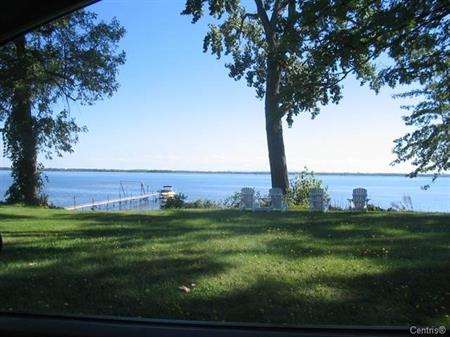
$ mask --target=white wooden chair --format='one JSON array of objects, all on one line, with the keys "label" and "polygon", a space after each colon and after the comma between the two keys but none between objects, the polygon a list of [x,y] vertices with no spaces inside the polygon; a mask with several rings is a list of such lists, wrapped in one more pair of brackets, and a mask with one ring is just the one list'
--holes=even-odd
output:
[{"label": "white wooden chair", "polygon": [[327,198],[325,193],[323,189],[319,188],[315,188],[310,190],[309,197],[309,207],[310,211],[318,211],[325,212],[328,210],[329,204],[329,199]]},{"label": "white wooden chair", "polygon": [[353,210],[360,211],[367,210],[367,206],[368,202],[370,199],[367,198],[368,194],[367,195],[367,190],[363,188],[355,188],[354,190],[353,188],[352,198],[350,199],[346,199],[349,201],[350,205],[350,209]]},{"label": "white wooden chair", "polygon": [[241,211],[249,209],[254,210],[255,210],[256,206],[257,206],[255,198],[255,192],[253,188],[245,187],[241,189],[240,198],[241,198],[240,203],[240,209]]},{"label": "white wooden chair", "polygon": [[271,188],[269,191],[270,201],[271,199],[270,208],[272,210],[279,210],[283,212],[287,211],[287,205],[283,197],[282,189],[278,188]]}]

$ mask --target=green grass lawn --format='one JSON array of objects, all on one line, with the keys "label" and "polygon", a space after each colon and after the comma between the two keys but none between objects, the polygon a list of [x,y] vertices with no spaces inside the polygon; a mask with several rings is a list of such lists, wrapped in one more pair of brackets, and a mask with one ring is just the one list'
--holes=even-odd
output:
[{"label": "green grass lawn", "polygon": [[[129,213],[76,212],[8,206],[0,206],[0,230],[4,239],[4,248],[0,258],[0,311],[55,312],[204,320],[249,321],[297,324],[450,325],[450,215],[402,213],[344,213],[310,214],[304,211],[290,211],[286,213],[244,213],[228,210],[194,210]],[[193,288],[190,292],[179,291],[183,285]]]}]

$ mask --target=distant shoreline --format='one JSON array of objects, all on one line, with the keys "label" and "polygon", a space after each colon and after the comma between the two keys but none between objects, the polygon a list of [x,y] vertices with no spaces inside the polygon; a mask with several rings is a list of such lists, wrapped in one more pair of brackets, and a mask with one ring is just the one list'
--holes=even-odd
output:
[{"label": "distant shoreline", "polygon": [[[264,175],[271,173],[268,171],[213,171],[191,170],[168,170],[146,169],[98,169],[76,168],[45,168],[43,172],[90,172],[133,173],[177,173],[200,174],[259,174]],[[347,175],[372,176],[407,176],[407,173],[375,173],[353,172],[314,172],[315,175],[339,175],[343,176]],[[417,176],[428,177],[433,177],[433,174],[420,174]],[[4,167],[0,167],[0,171],[9,171],[11,168]],[[293,171],[288,174],[298,174],[302,171]],[[450,174],[441,174],[440,177],[450,177]]]}]

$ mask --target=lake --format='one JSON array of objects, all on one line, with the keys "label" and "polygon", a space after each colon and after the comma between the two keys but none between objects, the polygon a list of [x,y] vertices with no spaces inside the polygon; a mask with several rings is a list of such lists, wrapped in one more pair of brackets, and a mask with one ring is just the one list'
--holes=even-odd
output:
[{"label": "lake", "polygon": [[[205,199],[221,201],[235,192],[246,186],[253,187],[262,194],[267,194],[270,187],[270,175],[261,173],[256,174],[246,173],[186,173],[170,172],[166,173],[144,172],[106,172],[84,171],[46,171],[48,181],[45,188],[45,192],[49,197],[49,201],[57,206],[72,206],[75,198],[77,204],[110,198],[118,198],[122,190],[121,181],[127,195],[139,193],[141,180],[150,191],[157,191],[164,185],[172,185],[177,192],[181,192],[188,196],[188,200]],[[450,176],[439,177],[433,184],[430,177],[423,176],[412,179],[399,175],[391,175],[317,174],[316,177],[323,180],[328,189],[331,199],[331,204],[343,207],[348,205],[347,199],[351,198],[352,188],[363,187],[367,189],[371,203],[386,208],[390,207],[392,202],[401,202],[405,196],[411,198],[413,209],[417,211],[450,212]],[[4,195],[11,181],[10,172],[6,170],[0,170],[0,200],[4,199]],[[424,191],[421,187],[430,183],[430,188]]]}]

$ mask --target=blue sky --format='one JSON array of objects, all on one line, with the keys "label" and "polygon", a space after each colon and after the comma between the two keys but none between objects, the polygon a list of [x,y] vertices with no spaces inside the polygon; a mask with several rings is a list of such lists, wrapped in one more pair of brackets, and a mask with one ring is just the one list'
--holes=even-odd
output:
[{"label": "blue sky", "polygon": [[[89,8],[107,20],[115,16],[128,31],[120,46],[127,52],[127,62],[120,70],[119,79],[120,87],[114,97],[90,107],[77,105],[72,107],[72,112],[79,122],[87,126],[90,132],[81,135],[74,153],[50,161],[41,159],[45,166],[67,168],[166,169],[211,170],[268,170],[268,163],[264,122],[263,103],[256,98],[254,89],[247,87],[244,82],[236,82],[228,77],[224,62],[202,52],[202,41],[207,28],[208,18],[192,25],[189,17],[179,15],[184,6],[184,0],[104,0]],[[344,98],[339,105],[331,105],[323,108],[321,114],[313,120],[307,115],[297,117],[292,128],[284,128],[288,170],[295,171],[307,166],[315,171],[328,172],[407,172],[411,166],[403,165],[391,167],[393,140],[408,131],[400,117],[406,112],[400,109],[401,101],[390,98],[395,91],[384,89],[377,96],[366,87],[360,87],[356,80],[349,78],[344,83]],[[8,161],[2,157],[0,166],[8,166]]]}]

